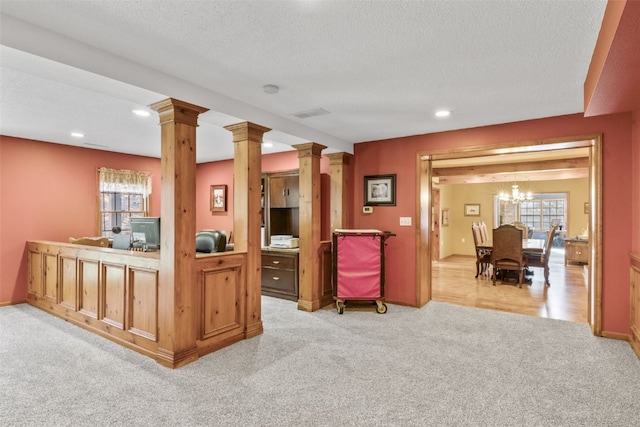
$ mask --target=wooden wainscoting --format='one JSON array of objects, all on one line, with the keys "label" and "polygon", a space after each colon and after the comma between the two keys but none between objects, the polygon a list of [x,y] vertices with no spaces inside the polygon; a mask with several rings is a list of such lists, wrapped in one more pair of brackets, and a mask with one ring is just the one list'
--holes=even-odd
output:
[{"label": "wooden wainscoting", "polygon": [[475,280],[475,256],[454,255],[432,263],[432,300],[466,306],[497,310],[582,323],[588,323],[588,309],[587,266],[574,265],[564,266],[564,255],[561,250],[555,249],[550,262],[550,287],[545,287],[543,269],[533,268],[534,273],[531,285],[520,288],[515,284],[498,281],[494,287],[490,278],[486,276],[480,276]]},{"label": "wooden wainscoting", "polygon": [[158,253],[133,252],[66,243],[41,241],[27,243],[28,277],[28,291],[27,302],[32,305],[127,347],[153,358],[157,353],[158,317],[158,273],[160,261]]},{"label": "wooden wainscoting", "polygon": [[631,253],[630,256],[630,307],[631,329],[631,334],[629,339],[630,343],[636,354],[640,357],[640,254]]},{"label": "wooden wainscoting", "polygon": [[245,270],[246,260],[246,252],[227,252],[217,254],[220,256],[200,256],[196,258],[196,270],[200,291],[198,335],[197,345],[199,357],[236,342],[245,338],[246,313],[246,274]]}]

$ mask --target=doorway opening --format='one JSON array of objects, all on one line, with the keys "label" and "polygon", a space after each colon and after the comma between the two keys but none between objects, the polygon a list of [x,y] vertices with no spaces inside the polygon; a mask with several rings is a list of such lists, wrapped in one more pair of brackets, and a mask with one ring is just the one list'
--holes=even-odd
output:
[{"label": "doorway opening", "polygon": [[[426,262],[418,262],[416,281],[416,293],[418,306],[422,306],[432,299],[433,266],[432,255],[432,232],[433,217],[441,214],[432,210],[434,182],[441,178],[440,169],[448,168],[449,172],[457,168],[467,174],[466,180],[472,181],[471,177],[478,174],[477,158],[488,160],[495,174],[508,174],[512,177],[515,172],[536,171],[540,173],[549,173],[551,164],[556,176],[582,165],[586,170],[588,178],[588,199],[585,204],[588,225],[586,231],[589,236],[588,246],[589,258],[585,270],[588,299],[586,304],[588,322],[594,335],[601,335],[601,298],[602,290],[601,259],[602,237],[601,233],[602,147],[601,135],[584,136],[552,139],[541,141],[529,141],[486,147],[462,149],[435,150],[418,153],[417,162],[418,183],[416,196],[419,201],[417,219],[420,232],[417,237],[416,248],[418,260],[430,260]],[[578,162],[566,156],[566,152],[573,152],[586,153],[585,163]],[[473,167],[458,166],[471,159],[475,162]],[[562,159],[547,160],[561,154],[566,157]]]}]

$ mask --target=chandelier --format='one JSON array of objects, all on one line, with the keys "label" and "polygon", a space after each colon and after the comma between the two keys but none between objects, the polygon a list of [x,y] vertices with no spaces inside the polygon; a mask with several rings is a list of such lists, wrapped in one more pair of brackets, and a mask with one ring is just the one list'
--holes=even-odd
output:
[{"label": "chandelier", "polygon": [[509,202],[513,204],[518,204],[522,202],[529,201],[533,200],[533,195],[530,191],[525,193],[520,191],[518,184],[513,184],[511,194],[502,191],[499,195],[499,199],[502,201]]}]

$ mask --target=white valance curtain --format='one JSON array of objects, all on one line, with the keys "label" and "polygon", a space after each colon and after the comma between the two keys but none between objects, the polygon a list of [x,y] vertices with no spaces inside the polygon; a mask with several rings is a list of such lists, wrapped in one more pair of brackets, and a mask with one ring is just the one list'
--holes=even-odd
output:
[{"label": "white valance curtain", "polygon": [[152,192],[151,174],[147,172],[140,172],[128,170],[122,170],[102,167],[98,169],[99,173],[100,191],[105,192],[133,193],[144,194],[145,201]]}]

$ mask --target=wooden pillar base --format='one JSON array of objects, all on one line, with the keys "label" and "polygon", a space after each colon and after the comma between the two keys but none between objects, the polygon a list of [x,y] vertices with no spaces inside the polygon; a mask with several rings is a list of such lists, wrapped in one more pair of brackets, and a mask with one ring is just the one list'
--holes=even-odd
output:
[{"label": "wooden pillar base", "polygon": [[298,307],[297,305],[298,310],[312,312],[318,310],[324,306],[325,305],[322,305],[320,300],[309,301],[307,300],[299,299],[298,302]]},{"label": "wooden pillar base", "polygon": [[198,359],[198,350],[196,346],[188,350],[182,351],[180,353],[176,353],[166,349],[158,348],[155,358],[156,362],[166,367],[172,368],[174,369],[185,365],[194,361]]},{"label": "wooden pillar base", "polygon": [[245,338],[248,339],[262,334],[263,332],[263,325],[262,321],[258,321],[260,322],[255,322],[247,326],[245,330]]}]

